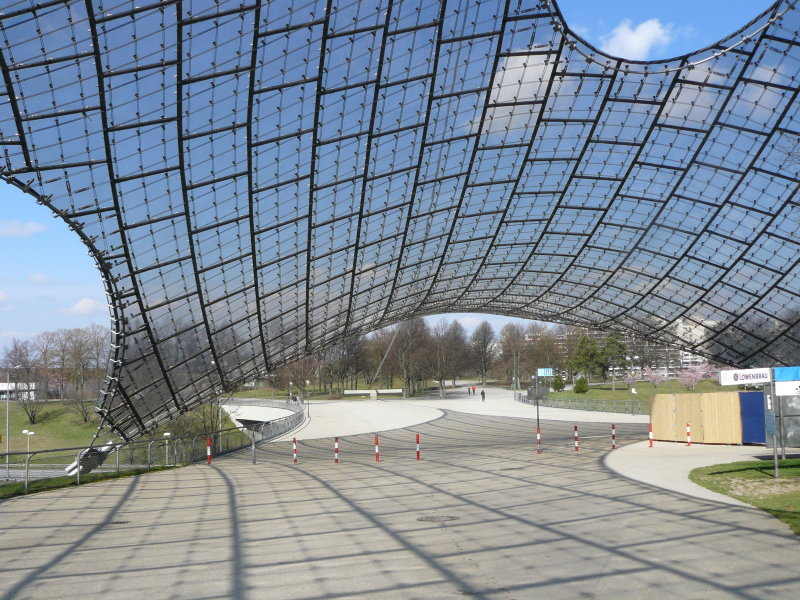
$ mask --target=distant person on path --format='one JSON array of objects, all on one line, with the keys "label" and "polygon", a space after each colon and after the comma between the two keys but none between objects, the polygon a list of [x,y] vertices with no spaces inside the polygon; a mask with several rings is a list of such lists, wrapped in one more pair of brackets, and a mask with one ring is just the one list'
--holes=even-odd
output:
[{"label": "distant person on path", "polygon": [[472,389],[472,395],[474,396],[476,392],[476,386],[473,385],[471,389]]},{"label": "distant person on path", "polygon": [[481,394],[482,402],[485,402],[485,391],[483,390],[482,389]]}]

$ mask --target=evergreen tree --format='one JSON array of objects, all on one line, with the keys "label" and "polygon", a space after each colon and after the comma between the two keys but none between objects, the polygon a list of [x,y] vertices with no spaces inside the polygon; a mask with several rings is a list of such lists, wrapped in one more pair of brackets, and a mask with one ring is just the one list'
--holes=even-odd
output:
[{"label": "evergreen tree", "polygon": [[602,368],[602,355],[597,343],[593,338],[587,335],[582,335],[576,348],[569,361],[569,365],[570,369],[576,372],[583,373],[586,377],[588,382],[588,377],[600,375]]},{"label": "evergreen tree", "polygon": [[603,375],[605,379],[610,370],[612,377],[612,390],[615,390],[615,383],[617,371],[627,366],[628,362],[627,357],[627,348],[620,334],[615,333],[608,336],[603,342],[601,349],[601,355]]}]

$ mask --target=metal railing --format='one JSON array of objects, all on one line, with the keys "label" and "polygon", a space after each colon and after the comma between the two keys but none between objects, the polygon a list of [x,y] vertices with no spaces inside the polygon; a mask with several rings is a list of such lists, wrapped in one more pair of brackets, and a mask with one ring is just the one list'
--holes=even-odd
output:
[{"label": "metal railing", "polygon": [[[180,437],[141,439],[129,442],[98,444],[97,449],[107,448],[109,452],[102,464],[90,470],[97,473],[119,473],[133,470],[148,471],[155,467],[177,466],[206,460],[209,442],[214,456],[219,456],[252,446],[255,463],[255,448],[257,444],[281,436],[303,423],[306,405],[269,400],[271,406],[291,411],[291,415],[245,427],[237,427]],[[26,495],[31,479],[47,479],[59,477],[74,477],[79,486],[83,470],[84,478],[88,470],[84,467],[87,463],[86,446],[0,454],[0,478],[9,481],[24,481]],[[68,475],[65,469],[71,465],[81,465],[83,468],[74,468],[74,475]]]},{"label": "metal railing", "polygon": [[[632,415],[641,414],[649,414],[649,399],[605,399],[583,398],[560,398],[550,396],[539,400],[539,406],[556,408],[602,412],[628,413]],[[517,401],[529,404],[536,404],[535,400],[529,400],[527,394],[517,394]]]}]

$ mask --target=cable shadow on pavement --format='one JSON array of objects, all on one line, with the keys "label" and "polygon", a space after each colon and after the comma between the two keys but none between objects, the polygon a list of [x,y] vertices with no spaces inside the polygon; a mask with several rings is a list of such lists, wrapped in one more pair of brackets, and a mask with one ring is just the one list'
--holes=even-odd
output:
[{"label": "cable shadow on pavement", "polygon": [[[479,418],[450,415],[450,419],[381,434],[381,463],[372,462],[372,436],[340,437],[343,460],[364,470],[342,482],[321,461],[333,463],[330,440],[313,440],[302,444],[301,466],[284,466],[290,455],[277,453],[279,473],[288,478],[299,472],[319,485],[446,578],[466,592],[479,597],[496,593],[585,582],[590,584],[636,574],[662,578],[711,593],[738,598],[759,599],[768,584],[760,575],[758,563],[746,566],[752,582],[728,581],[697,564],[683,564],[687,555],[699,560],[711,553],[722,564],[739,555],[728,541],[742,535],[795,550],[798,543],[789,536],[751,526],[753,513],[669,493],[615,477],[600,461],[608,451],[604,423],[584,427],[589,437],[579,454],[571,450],[571,430],[562,423],[555,425],[551,441],[544,458],[531,453],[530,422],[523,422],[515,429],[514,418],[492,419],[488,423]],[[492,524],[498,537],[519,528],[530,532],[531,543],[518,540],[499,543],[493,538],[475,544],[474,553],[511,553],[513,561],[524,547],[545,553],[549,545],[567,545],[612,567],[600,572],[588,563],[568,576],[557,574],[536,579],[536,583],[506,584],[490,589],[470,582],[469,576],[447,564],[454,557],[420,549],[409,532],[393,526],[399,515],[419,511],[406,497],[434,497],[441,511],[464,506],[480,514],[484,524]],[[410,443],[415,432],[422,433],[424,466],[411,462]],[[365,506],[380,503],[394,505],[383,512],[370,511]],[[779,585],[799,585],[799,577],[781,577]],[[382,487],[398,489],[381,497]],[[635,435],[642,427],[631,425],[628,431]],[[526,477],[501,471],[521,470]],[[405,462],[400,467],[395,460],[403,455]],[[661,558],[653,547],[665,549]],[[520,452],[522,440],[527,440],[525,450]]]},{"label": "cable shadow on pavement", "polygon": [[109,509],[105,517],[88,531],[67,546],[44,564],[34,569],[15,584],[6,592],[6,598],[10,600],[16,597],[33,583],[89,541],[93,537],[114,521],[117,515],[139,485],[139,477],[132,477],[128,479],[125,491],[120,497],[113,507]]}]

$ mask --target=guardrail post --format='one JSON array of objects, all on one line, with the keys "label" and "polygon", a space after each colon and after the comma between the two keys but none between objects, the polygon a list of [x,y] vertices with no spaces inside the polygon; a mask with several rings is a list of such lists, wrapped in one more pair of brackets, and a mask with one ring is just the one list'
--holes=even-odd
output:
[{"label": "guardrail post", "polygon": [[119,476],[119,459],[120,445],[115,446],[115,457],[116,475]]},{"label": "guardrail post", "polygon": [[251,438],[252,456],[252,464],[256,465],[256,453],[255,434],[255,430]]},{"label": "guardrail post", "polygon": [[34,454],[28,454],[26,458],[25,467],[25,479],[24,492],[26,496],[28,492],[29,480],[29,463],[31,458]]},{"label": "guardrail post", "polygon": [[155,440],[153,440],[148,443],[147,450],[147,465],[148,473],[151,469],[151,447]]}]

